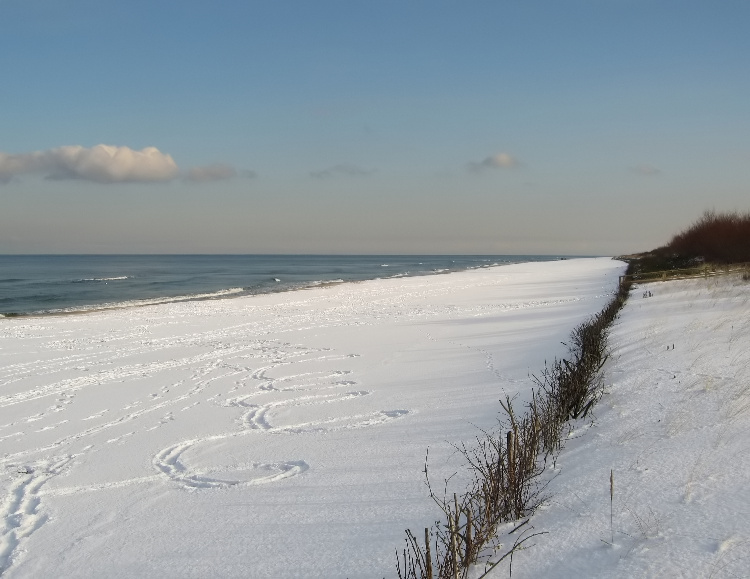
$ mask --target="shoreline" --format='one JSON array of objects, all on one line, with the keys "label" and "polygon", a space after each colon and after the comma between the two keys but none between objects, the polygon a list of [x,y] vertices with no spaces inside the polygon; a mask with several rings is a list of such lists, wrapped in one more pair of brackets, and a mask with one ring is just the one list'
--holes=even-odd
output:
[{"label": "shoreline", "polygon": [[[272,285],[264,288],[250,287],[223,288],[214,292],[197,294],[185,294],[139,299],[141,300],[107,302],[77,306],[61,309],[39,310],[28,312],[0,312],[0,319],[39,318],[87,314],[95,312],[137,308],[168,303],[177,303],[197,301],[206,301],[301,291],[324,287],[383,279],[394,279],[443,275],[473,270],[507,266],[519,263],[544,263],[548,261],[563,261],[571,259],[595,259],[599,257],[529,256],[504,256],[508,257],[547,257],[551,259],[521,260],[471,266],[455,269],[428,270],[395,274],[390,276],[382,276],[360,279],[325,279],[300,282],[274,289]],[[128,276],[107,279],[127,279]],[[395,256],[376,256],[386,258]],[[99,280],[83,280],[87,281],[101,281]]]}]

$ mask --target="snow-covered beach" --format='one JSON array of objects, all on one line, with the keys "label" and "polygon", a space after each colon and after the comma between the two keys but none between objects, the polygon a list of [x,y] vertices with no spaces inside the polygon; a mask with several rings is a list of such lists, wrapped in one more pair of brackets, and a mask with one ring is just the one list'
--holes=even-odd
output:
[{"label": "snow-covered beach", "polygon": [[[564,354],[569,330],[602,307],[614,289],[624,264],[607,259],[581,259],[496,267],[428,277],[368,281],[280,294],[167,304],[66,316],[0,320],[0,479],[2,487],[0,573],[3,577],[391,577],[405,528],[422,529],[437,518],[421,474],[428,446],[431,475],[438,481],[458,471],[452,482],[460,492],[462,459],[452,446],[495,424],[500,395],[529,396],[529,372],[537,373],[550,358]],[[637,286],[610,333],[611,358],[605,368],[605,391],[592,421],[576,423],[563,451],[546,475],[545,503],[531,519],[534,546],[513,555],[514,577],[745,577],[750,563],[750,498],[746,473],[750,471],[750,326],[750,285],[736,275]],[[610,470],[614,473],[613,519],[610,527]],[[507,577],[508,567],[498,566],[490,577]]]},{"label": "snow-covered beach", "polygon": [[605,258],[521,264],[426,277],[379,280],[293,292],[202,302],[186,302],[68,316],[0,320],[0,455],[3,499],[0,565],[4,577],[60,576],[71,577],[381,577],[394,575],[395,548],[402,546],[404,529],[428,526],[437,516],[422,481],[425,450],[430,448],[430,468],[436,478],[452,474],[462,463],[450,444],[472,440],[478,429],[494,426],[502,394],[529,393],[528,372],[537,372],[545,360],[562,353],[571,328],[602,308],[614,289],[624,264]]}]

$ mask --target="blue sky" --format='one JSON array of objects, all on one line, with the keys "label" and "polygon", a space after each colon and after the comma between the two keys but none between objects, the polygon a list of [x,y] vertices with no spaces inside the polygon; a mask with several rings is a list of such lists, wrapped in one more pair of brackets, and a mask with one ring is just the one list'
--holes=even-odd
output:
[{"label": "blue sky", "polygon": [[613,254],[654,248],[707,209],[747,211],[750,207],[750,3],[744,1],[574,0],[467,2],[444,1],[144,2],[117,3],[73,0],[0,0],[0,72],[0,253],[214,253],[536,253]]}]

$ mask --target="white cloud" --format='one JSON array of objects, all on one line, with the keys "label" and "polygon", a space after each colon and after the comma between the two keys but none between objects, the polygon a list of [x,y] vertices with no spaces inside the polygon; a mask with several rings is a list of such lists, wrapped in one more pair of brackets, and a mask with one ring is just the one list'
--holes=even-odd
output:
[{"label": "white cloud", "polygon": [[503,152],[490,156],[489,156],[479,162],[472,162],[468,164],[468,169],[477,172],[489,169],[508,168],[513,168],[519,166],[518,160],[509,154],[504,152]]},{"label": "white cloud", "polygon": [[189,170],[186,175],[186,180],[199,183],[225,180],[235,178],[238,174],[235,168],[229,165],[217,163],[211,165],[194,167]]},{"label": "white cloud", "polygon": [[161,152],[156,147],[148,147],[138,151],[125,147],[112,146],[100,144],[90,148],[79,146],[63,146],[58,148],[27,153],[11,154],[0,152],[0,182],[7,182],[17,176],[24,174],[41,174],[47,179],[53,180],[76,179],[92,181],[100,183],[137,182],[152,182],[169,181],[177,175],[178,168],[171,156]]},{"label": "white cloud", "polygon": [[641,164],[633,167],[629,167],[629,170],[634,173],[645,176],[655,176],[660,174],[661,170],[649,164]]},{"label": "white cloud", "polygon": [[310,172],[310,176],[320,179],[330,179],[338,176],[357,177],[362,177],[372,174],[375,170],[368,170],[352,164],[340,164],[323,170]]}]

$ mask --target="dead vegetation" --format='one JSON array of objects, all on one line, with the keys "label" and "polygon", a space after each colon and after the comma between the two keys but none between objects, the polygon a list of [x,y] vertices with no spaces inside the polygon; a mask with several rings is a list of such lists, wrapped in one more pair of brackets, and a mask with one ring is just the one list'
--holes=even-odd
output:
[{"label": "dead vegetation", "polygon": [[[440,510],[440,520],[418,535],[407,529],[404,549],[397,553],[397,571],[399,579],[451,579],[466,578],[470,567],[484,560],[487,572],[502,560],[512,559],[515,552],[540,533],[536,533],[527,518],[541,504],[543,488],[541,476],[548,463],[561,449],[566,428],[571,420],[588,417],[602,392],[601,370],[607,358],[607,342],[608,330],[628,296],[630,284],[625,281],[604,309],[576,328],[571,335],[568,356],[546,366],[539,376],[531,376],[535,386],[531,400],[523,413],[518,413],[510,398],[501,401],[501,417],[497,430],[482,433],[471,447],[464,445],[458,447],[471,473],[471,482],[462,494],[448,495],[448,480],[441,492],[433,489],[427,458],[424,472],[429,494]],[[502,538],[498,536],[498,525],[512,522],[518,523]]]}]

